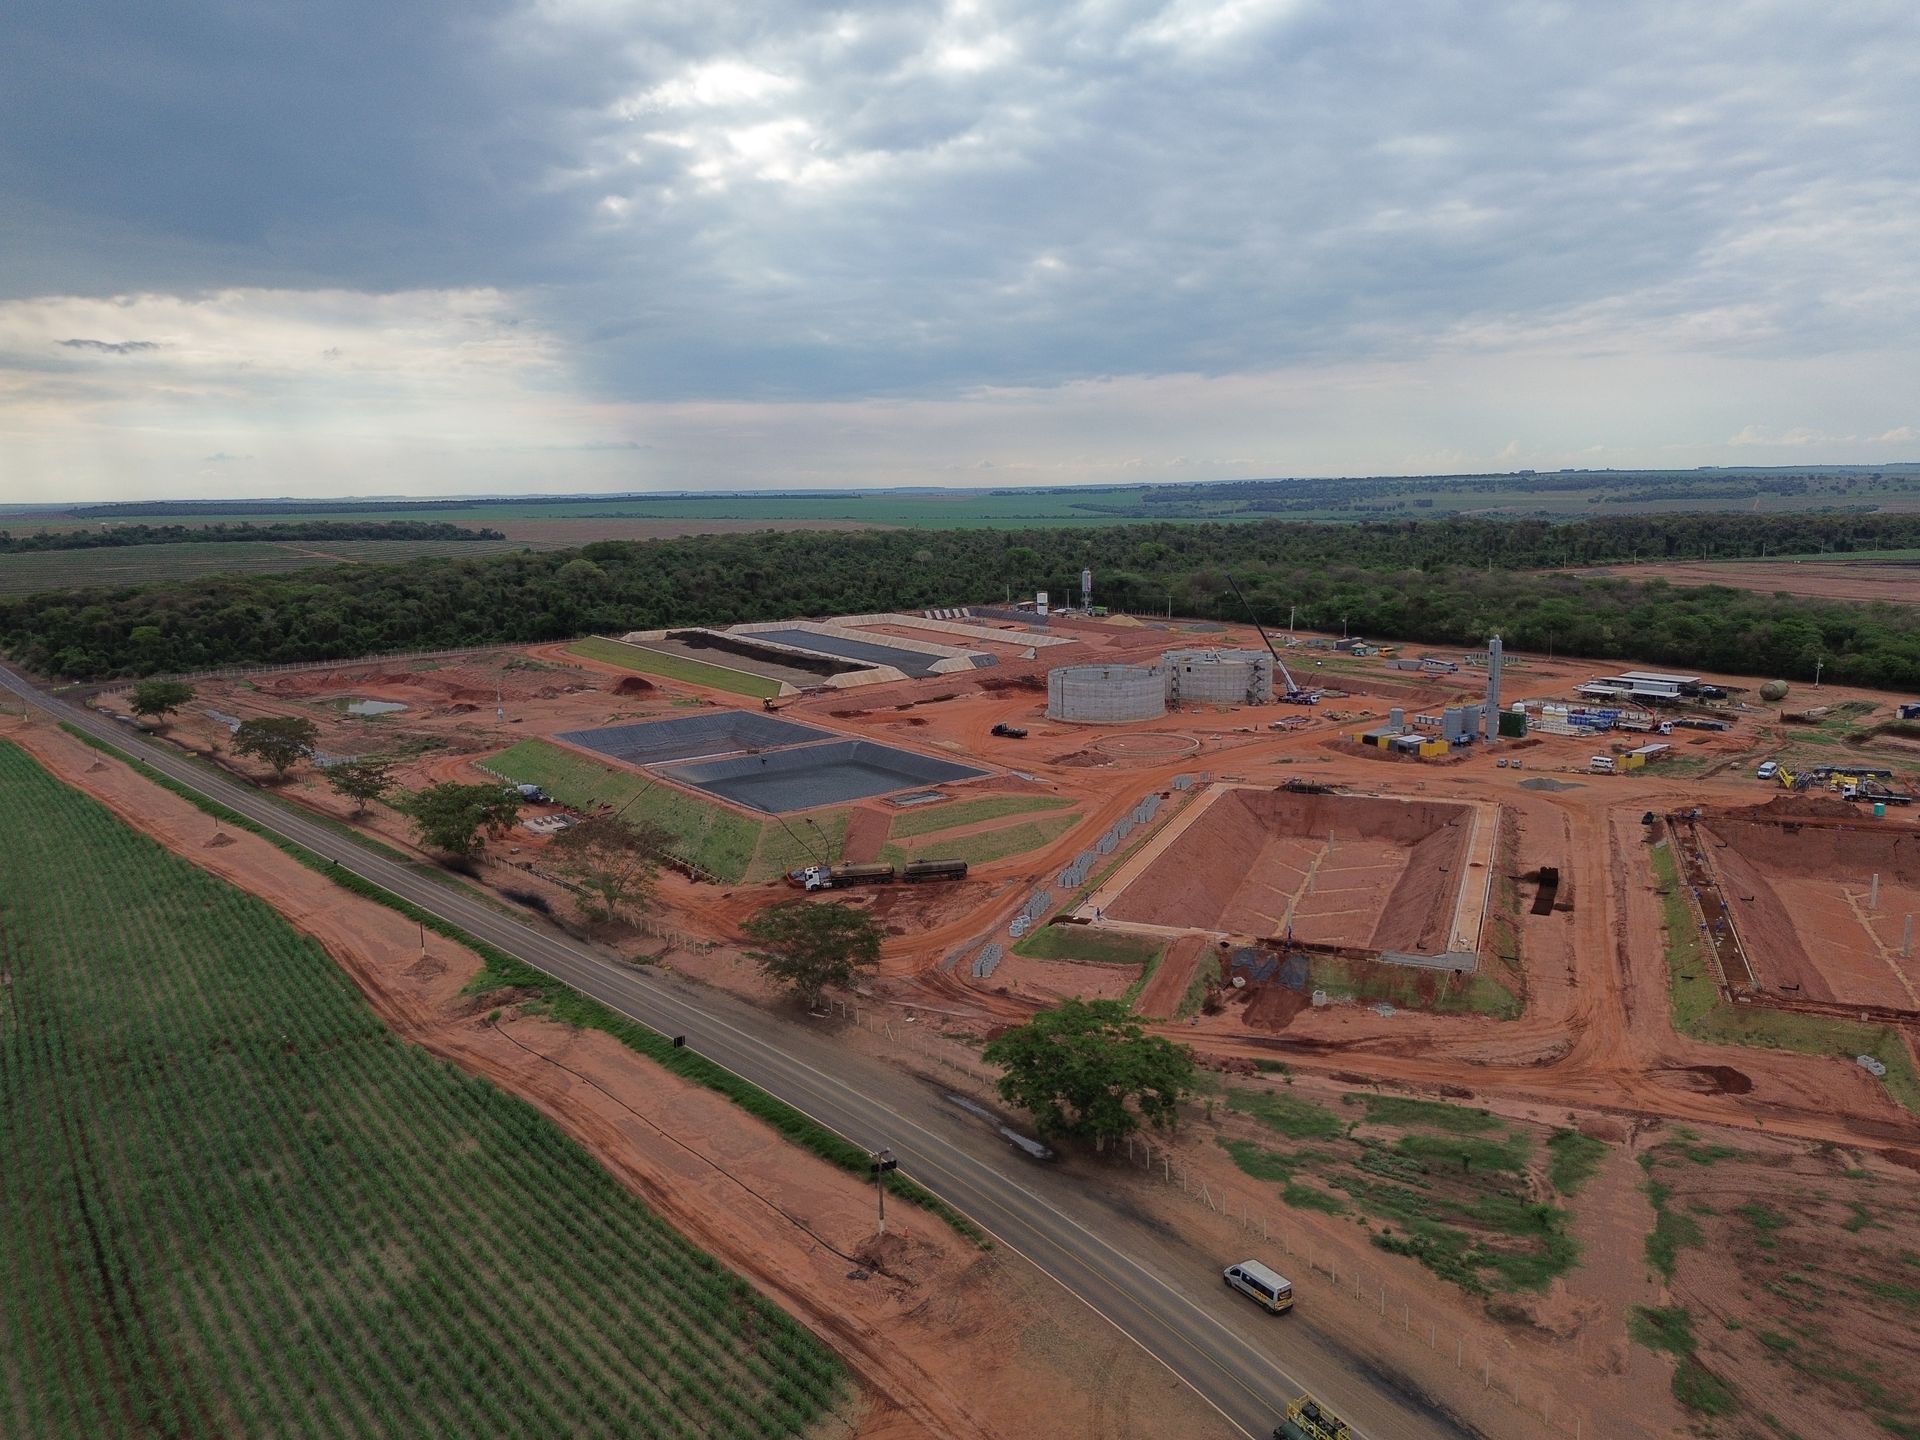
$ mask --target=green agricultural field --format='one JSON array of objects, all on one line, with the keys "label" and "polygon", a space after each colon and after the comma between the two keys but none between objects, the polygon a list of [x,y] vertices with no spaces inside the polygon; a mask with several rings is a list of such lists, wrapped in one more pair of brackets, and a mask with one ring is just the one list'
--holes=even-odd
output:
[{"label": "green agricultural field", "polygon": [[599,637],[589,637],[566,647],[569,653],[651,675],[758,698],[776,696],[780,691],[780,683],[767,677],[734,670]]},{"label": "green agricultural field", "polygon": [[1007,816],[1059,810],[1069,807],[1073,802],[1065,798],[1014,794],[954,802],[903,811],[893,819],[889,833],[889,839],[900,841]]},{"label": "green agricultural field", "polygon": [[0,742],[0,786],[15,817],[0,856],[0,910],[8,984],[0,990],[0,1377],[0,1431],[21,1437],[551,1435],[784,1437],[805,1434],[848,1395],[842,1368],[821,1343],[672,1231],[533,1107],[402,1042],[384,1028],[319,944],[298,935],[268,906],[164,851]]},{"label": "green agricultural field", "polygon": [[791,869],[824,858],[830,864],[842,858],[848,812],[842,810],[762,821],[740,814],[716,802],[705,801],[644,774],[594,760],[543,740],[526,740],[485,761],[488,768],[516,782],[539,784],[563,804],[585,812],[600,804],[611,804],[629,819],[652,821],[676,837],[678,855],[727,883],[773,879]]},{"label": "green agricultural field", "polygon": [[125,586],[230,573],[260,574],[295,571],[343,563],[374,565],[403,563],[421,558],[478,558],[524,547],[505,541],[422,541],[374,540],[329,542],[188,542],[98,549],[0,554],[0,596],[79,588]]}]

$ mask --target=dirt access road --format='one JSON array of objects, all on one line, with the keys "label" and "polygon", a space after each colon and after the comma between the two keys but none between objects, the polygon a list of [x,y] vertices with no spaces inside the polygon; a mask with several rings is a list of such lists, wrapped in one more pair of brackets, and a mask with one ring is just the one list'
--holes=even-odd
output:
[{"label": "dirt access road", "polygon": [[1264,1317],[1221,1304],[1217,1266],[1198,1254],[1154,1264],[1135,1257],[1157,1253],[1150,1240],[1129,1243],[1139,1221],[1066,1173],[1022,1166],[1000,1141],[972,1127],[933,1091],[901,1086],[897,1070],[866,1060],[705,987],[615,965],[595,952],[416,875],[244,786],[216,777],[113,723],[42,694],[16,673],[0,667],[0,684],[40,711],[135,754],[161,773],[547,972],[644,1025],[674,1036],[866,1148],[892,1147],[906,1173],[959,1208],[1158,1358],[1249,1436],[1266,1436],[1285,1397],[1305,1389],[1324,1396],[1372,1440],[1453,1440],[1468,1433],[1428,1401],[1396,1390],[1373,1364],[1303,1330],[1260,1324]]}]

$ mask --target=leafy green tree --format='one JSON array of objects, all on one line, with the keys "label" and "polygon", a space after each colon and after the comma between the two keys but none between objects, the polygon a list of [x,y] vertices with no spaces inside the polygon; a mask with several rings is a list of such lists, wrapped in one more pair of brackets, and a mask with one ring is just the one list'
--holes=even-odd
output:
[{"label": "leafy green tree", "polygon": [[335,792],[353,801],[355,806],[353,813],[356,817],[364,813],[369,803],[379,799],[391,788],[394,762],[371,757],[365,757],[328,766],[324,771],[326,781]]},{"label": "leafy green tree", "polygon": [[259,759],[271,766],[277,779],[284,779],[286,772],[303,756],[311,752],[318,739],[318,729],[314,722],[305,718],[275,716],[242,721],[233,733],[232,748],[236,753]]},{"label": "leafy green tree", "polygon": [[748,952],[769,978],[793,987],[810,1008],[816,1007],[826,987],[848,988],[858,967],[870,967],[878,961],[883,931],[865,911],[839,902],[813,903],[795,899],[769,907],[744,922],[741,930],[762,948]]},{"label": "leafy green tree", "polygon": [[617,815],[595,815],[557,834],[546,852],[561,872],[586,890],[580,906],[589,919],[617,921],[623,908],[629,911],[650,909],[661,859],[666,855],[673,837],[661,827],[647,822],[630,822]]},{"label": "leafy green tree", "polygon": [[998,1087],[1003,1099],[1031,1112],[1042,1135],[1089,1139],[1100,1149],[1135,1132],[1143,1120],[1161,1129],[1174,1126],[1179,1102],[1193,1091],[1196,1073],[1192,1050],[1147,1032],[1121,1002],[1068,1000],[993,1041],[983,1050],[984,1058],[1005,1068]]},{"label": "leafy green tree", "polygon": [[190,703],[195,695],[194,689],[184,682],[165,680],[149,680],[141,683],[133,689],[128,706],[135,715],[159,721]]},{"label": "leafy green tree", "polygon": [[523,800],[516,790],[496,784],[474,784],[442,783],[404,794],[392,805],[408,817],[423,844],[461,858],[472,858],[483,848],[486,837],[502,834],[513,824]]}]

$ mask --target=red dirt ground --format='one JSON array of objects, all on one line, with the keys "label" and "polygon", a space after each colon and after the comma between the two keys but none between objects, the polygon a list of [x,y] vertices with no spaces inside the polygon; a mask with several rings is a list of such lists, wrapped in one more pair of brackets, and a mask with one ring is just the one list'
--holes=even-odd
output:
[{"label": "red dirt ground", "polygon": [[1219,959],[1212,942],[1206,936],[1192,935],[1174,940],[1167,948],[1156,971],[1136,1001],[1135,1012],[1145,1017],[1165,1020],[1171,1019],[1201,967],[1211,965],[1218,973]]},{"label": "red dirt ground", "polygon": [[[1920,1011],[1920,957],[1900,956],[1906,916],[1920,916],[1920,828],[1864,818],[1858,808],[1833,798],[1714,813],[1698,827],[1750,962],[1762,987],[1806,999]],[[1879,875],[1878,908],[1872,906],[1872,876]]]},{"label": "red dirt ground", "polygon": [[1331,795],[1300,795],[1277,791],[1227,790],[1212,799],[1206,811],[1129,888],[1105,906],[1109,918],[1146,924],[1223,931],[1269,938],[1291,930],[1303,942],[1398,950],[1445,949],[1460,882],[1471,814],[1461,806]]},{"label": "red dirt ground", "polygon": [[1685,563],[1604,567],[1574,572],[1583,575],[1607,575],[1638,581],[1664,579],[1676,585],[1715,585],[1767,594],[1781,592],[1818,598],[1920,604],[1920,565],[1885,561],[1825,562],[1771,560]]}]

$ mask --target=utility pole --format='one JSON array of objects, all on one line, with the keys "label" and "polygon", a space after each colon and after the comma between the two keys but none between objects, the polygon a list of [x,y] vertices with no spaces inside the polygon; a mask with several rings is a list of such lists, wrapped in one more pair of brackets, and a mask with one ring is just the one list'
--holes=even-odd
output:
[{"label": "utility pole", "polygon": [[870,1154],[870,1169],[875,1179],[878,1208],[878,1234],[885,1235],[885,1175],[898,1168],[898,1162],[889,1148],[883,1148]]},{"label": "utility pole", "polygon": [[1823,658],[1816,660],[1816,669],[1814,681],[1814,688],[1819,688],[1820,684],[1820,675],[1824,665]]}]

